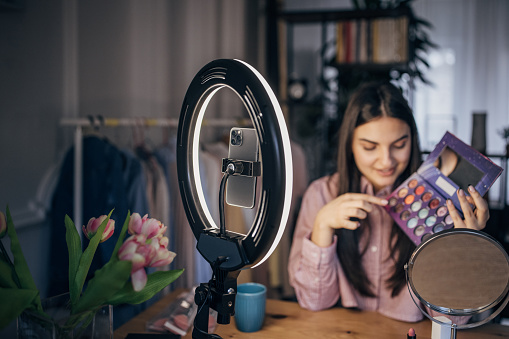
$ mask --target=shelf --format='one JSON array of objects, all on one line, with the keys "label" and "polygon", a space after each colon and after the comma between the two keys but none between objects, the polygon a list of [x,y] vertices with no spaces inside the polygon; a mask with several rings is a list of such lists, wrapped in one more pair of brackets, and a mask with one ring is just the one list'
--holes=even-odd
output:
[{"label": "shelf", "polygon": [[281,11],[278,15],[279,17],[289,23],[311,23],[330,22],[348,20],[362,18],[368,19],[372,18],[393,17],[406,15],[411,16],[411,9],[407,7],[399,7],[401,8],[378,10],[339,10],[329,11],[325,10],[319,11]]},{"label": "shelf", "polygon": [[361,70],[365,71],[384,72],[388,70],[395,70],[408,73],[411,71],[409,68],[407,63],[341,63],[333,62],[328,65],[332,66],[340,70],[353,70],[357,71]]}]

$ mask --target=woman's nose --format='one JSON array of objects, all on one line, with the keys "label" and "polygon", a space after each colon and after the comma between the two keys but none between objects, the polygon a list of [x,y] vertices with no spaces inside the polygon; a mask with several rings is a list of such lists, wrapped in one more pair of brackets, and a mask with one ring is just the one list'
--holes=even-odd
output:
[{"label": "woman's nose", "polygon": [[380,153],[379,160],[380,162],[384,168],[392,166],[394,162],[394,158],[390,150],[384,149],[382,149]]}]

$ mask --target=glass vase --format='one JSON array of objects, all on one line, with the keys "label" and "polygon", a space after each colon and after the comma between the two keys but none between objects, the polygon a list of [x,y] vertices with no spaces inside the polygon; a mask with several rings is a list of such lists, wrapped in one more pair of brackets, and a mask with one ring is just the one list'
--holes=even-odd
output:
[{"label": "glass vase", "polygon": [[44,312],[50,317],[46,317],[33,311],[25,311],[17,318],[17,338],[20,339],[79,339],[91,338],[103,339],[113,338],[113,309],[111,305],[107,305],[102,307],[97,310],[91,310],[79,314],[71,315],[69,292],[61,295],[41,300]]}]

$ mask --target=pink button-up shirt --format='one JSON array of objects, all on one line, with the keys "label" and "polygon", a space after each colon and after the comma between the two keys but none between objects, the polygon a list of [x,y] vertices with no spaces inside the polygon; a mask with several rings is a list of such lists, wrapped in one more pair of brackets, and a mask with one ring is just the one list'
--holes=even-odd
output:
[{"label": "pink button-up shirt", "polygon": [[[312,310],[321,310],[334,306],[341,297],[341,303],[343,307],[365,310],[376,311],[388,317],[403,321],[415,322],[420,320],[424,317],[412,300],[409,292],[406,286],[396,297],[391,297],[392,289],[387,286],[386,282],[392,274],[394,267],[394,261],[390,256],[390,249],[389,244],[393,220],[383,207],[375,205],[373,211],[368,214],[367,218],[371,232],[365,232],[360,240],[359,248],[367,248],[362,258],[362,264],[371,284],[376,297],[367,297],[360,294],[348,281],[343,271],[336,252],[337,240],[335,235],[333,242],[329,247],[323,248],[316,245],[310,239],[316,215],[321,208],[336,197],[338,173],[330,177],[323,177],[313,182],[304,194],[299,215],[296,226],[289,261],[289,269],[290,283],[295,289],[298,301],[301,307]],[[361,182],[361,192],[373,195],[373,187],[366,178],[362,177]],[[378,192],[377,196],[386,197],[390,192],[390,186]],[[457,324],[466,322],[467,319],[455,319]],[[439,315],[431,312],[432,316]]]}]

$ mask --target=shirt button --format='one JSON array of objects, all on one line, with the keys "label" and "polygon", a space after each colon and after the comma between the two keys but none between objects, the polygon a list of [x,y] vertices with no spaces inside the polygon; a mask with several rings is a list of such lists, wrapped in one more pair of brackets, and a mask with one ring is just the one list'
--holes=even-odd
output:
[{"label": "shirt button", "polygon": [[375,252],[379,249],[378,248],[377,246],[371,246],[371,252]]}]

